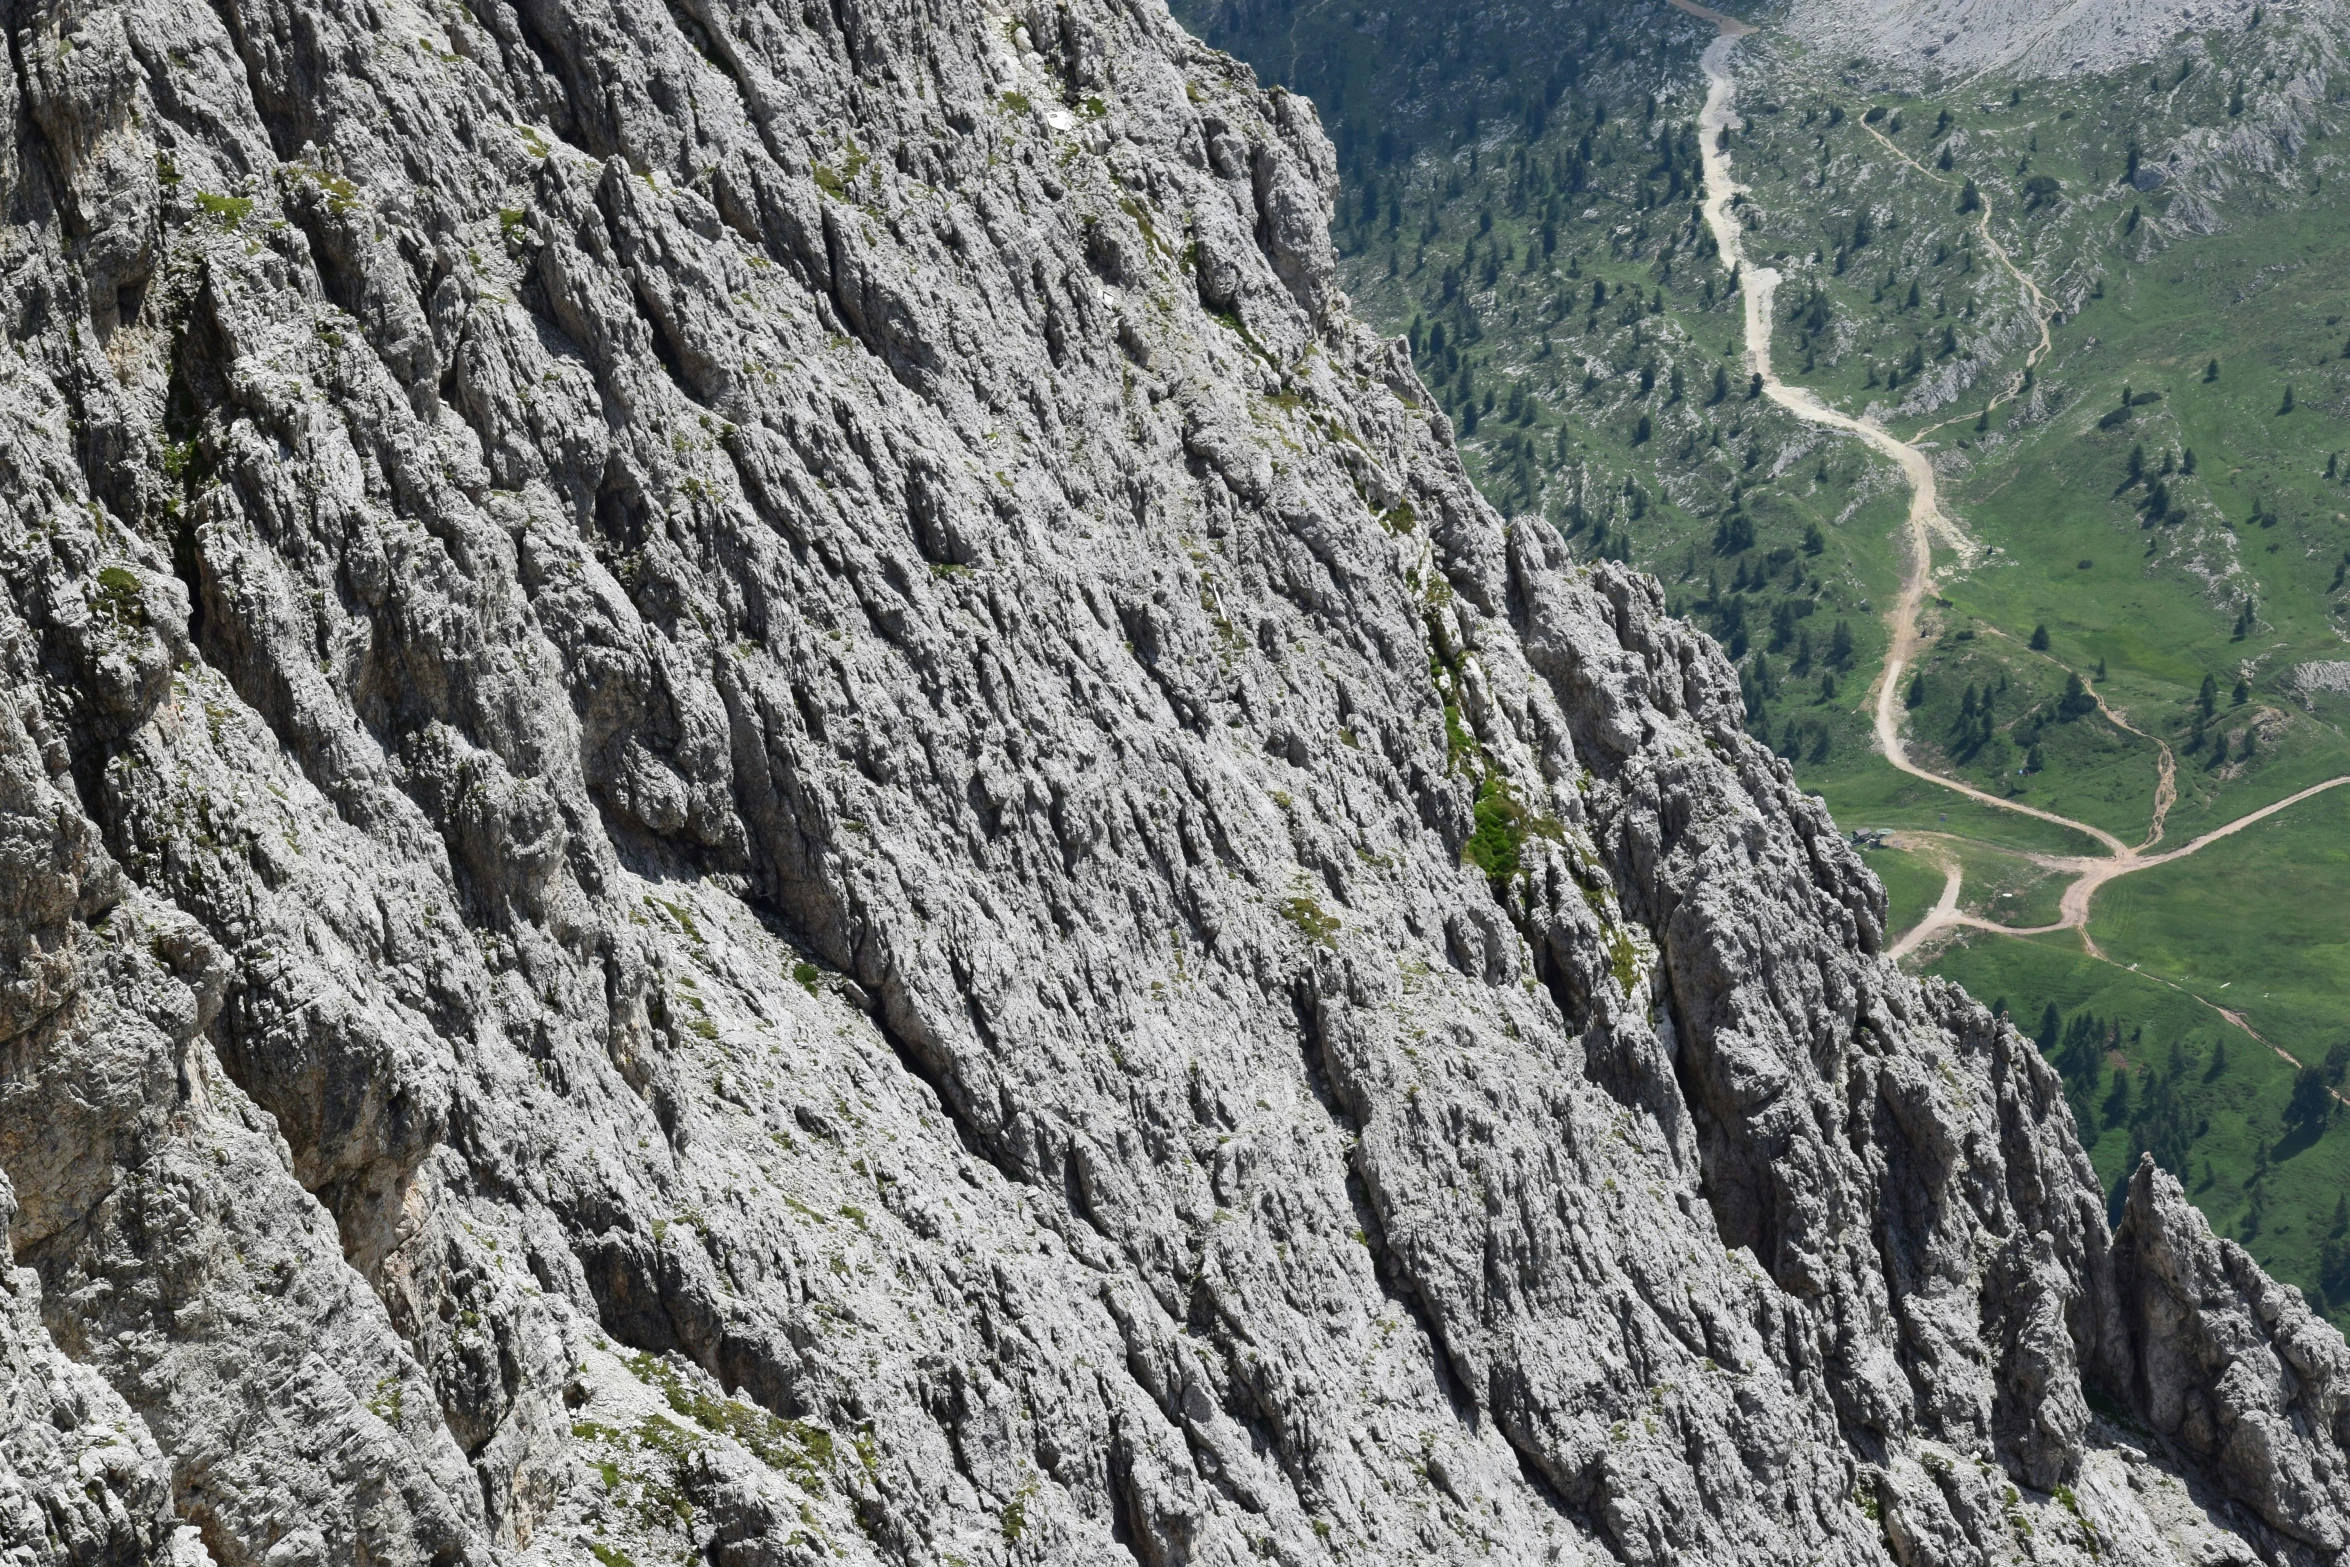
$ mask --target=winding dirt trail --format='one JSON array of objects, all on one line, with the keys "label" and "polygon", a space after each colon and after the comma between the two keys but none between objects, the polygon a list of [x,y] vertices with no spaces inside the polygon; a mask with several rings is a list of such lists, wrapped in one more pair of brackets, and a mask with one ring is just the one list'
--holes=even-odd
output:
[{"label": "winding dirt trail", "polygon": [[[1992,205],[1978,193],[1976,232],[1987,250],[2028,296],[2030,311],[2038,332],[2038,344],[2027,353],[2025,364],[2001,392],[1990,400],[1984,412],[1994,411],[2021,394],[2032,372],[2052,349],[2051,311],[2037,282],[2018,266],[1990,230]],[[1890,154],[1932,184],[1947,186],[1952,182],[1916,161],[1864,119],[1860,124]],[[1950,424],[1961,422],[1968,416],[1961,414],[1919,429],[1912,437],[1912,442]]]},{"label": "winding dirt trail", "polygon": [[[2082,677],[2083,687],[2095,703],[2098,712],[2118,729],[2146,740],[2157,748],[2157,785],[2147,835],[2134,849],[2141,853],[2161,841],[2167,829],[2167,817],[2177,798],[2177,775],[2175,755],[2165,740],[2138,728],[2128,721],[2127,709],[2113,707],[2086,677]],[[2050,654],[2026,651],[2068,674],[2075,673]],[[1991,626],[1988,633],[2011,642],[2016,640],[2006,631]]]},{"label": "winding dirt trail", "polygon": [[[1668,0],[1675,7],[1716,27],[1717,35],[1700,60],[1710,88],[1698,122],[1706,185],[1702,212],[1725,263],[1741,275],[1748,360],[1769,398],[1801,420],[1855,436],[1899,465],[1913,492],[1907,520],[1909,562],[1896,602],[1886,616],[1891,644],[1874,696],[1873,728],[1878,746],[1895,769],[1990,807],[2062,826],[2092,839],[2109,852],[2103,858],[2006,851],[2072,879],[2061,898],[2057,923],[2029,928],[2002,925],[1959,909],[1965,869],[1956,854],[1938,845],[1920,851],[1945,872],[1945,888],[1932,910],[1890,947],[1892,957],[1906,957],[1943,933],[1966,927],[2019,936],[2077,930],[2089,956],[2106,959],[2088,930],[2089,909],[2097,891],[2118,877],[2181,859],[2326,790],[2350,783],[2350,774],[2318,783],[2164,853],[2147,853],[2161,840],[2176,793],[2176,763],[2167,744],[2137,729],[2088,686],[2100,712],[2119,728],[2153,741],[2159,751],[2156,799],[2147,839],[2133,847],[2102,828],[1988,792],[1912,763],[1901,731],[1900,678],[1922,647],[1918,615],[1934,583],[1933,549],[1938,539],[1964,563],[1973,556],[1974,544],[1941,509],[1933,466],[1923,451],[1872,421],[1840,413],[1807,388],[1784,384],[1771,367],[1771,323],[1779,272],[1746,264],[1737,209],[1747,192],[1732,177],[1726,134],[1739,124],[1729,57],[1754,26],[1690,0]],[[2021,370],[1989,405],[1992,409],[2021,394],[2034,367],[2051,351],[2050,311],[2043,293],[1991,233],[1991,202],[1979,192],[1977,231],[1987,250],[2026,293],[2039,335]],[[1938,185],[1950,182],[1909,157],[1873,126],[1862,127],[1908,168]]]}]

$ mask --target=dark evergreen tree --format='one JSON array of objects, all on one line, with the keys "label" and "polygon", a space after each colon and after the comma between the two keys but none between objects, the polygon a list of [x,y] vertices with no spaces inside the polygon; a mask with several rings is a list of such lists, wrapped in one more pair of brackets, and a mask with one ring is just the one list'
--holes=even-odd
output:
[{"label": "dark evergreen tree", "polygon": [[2296,1072],[2293,1087],[2285,1112],[2287,1124],[2299,1127],[2322,1129],[2332,1107],[2333,1100],[2322,1070],[2318,1067],[2305,1065]]}]

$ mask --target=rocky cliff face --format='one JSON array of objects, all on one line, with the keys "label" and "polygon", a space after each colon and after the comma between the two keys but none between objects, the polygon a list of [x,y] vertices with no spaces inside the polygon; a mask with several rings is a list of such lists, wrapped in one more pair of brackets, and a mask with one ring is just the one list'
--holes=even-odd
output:
[{"label": "rocky cliff face", "polygon": [[[1734,676],[1639,577],[1573,563],[1548,529],[1481,504],[1402,352],[1351,322],[1323,245],[1331,163],[1311,109],[1187,40],[1156,5],[401,3],[17,6],[0,442],[0,1143],[15,1264],[0,1317],[0,1539],[20,1563],[942,1562],[2171,1560],[2330,1555],[2346,1527],[2334,1336],[2148,1174],[2113,1244],[2052,1073],[1980,1006],[1880,961],[1882,893],[1740,722]],[[2090,1414],[2087,1385],[2132,1402],[2151,1454]]]},{"label": "rocky cliff face", "polygon": [[1857,53],[1886,65],[1966,74],[2005,68],[2035,76],[2121,70],[2179,43],[2181,33],[2210,28],[2236,31],[2263,9],[2285,14],[2329,11],[2332,0],[2135,0],[1789,0],[1787,25],[1810,45],[1839,53]]}]

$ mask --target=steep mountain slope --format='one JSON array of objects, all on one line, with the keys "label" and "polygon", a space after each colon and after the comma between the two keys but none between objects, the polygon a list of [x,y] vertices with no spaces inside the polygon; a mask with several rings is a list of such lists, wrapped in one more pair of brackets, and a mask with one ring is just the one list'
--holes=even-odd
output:
[{"label": "steep mountain slope", "polygon": [[2154,54],[2182,31],[2241,23],[2258,0],[1791,0],[1785,11],[1788,32],[1808,45],[1837,55],[1858,54],[1887,64],[1961,74],[2016,67],[2037,75],[2122,69]]},{"label": "steep mountain slope", "polygon": [[[14,17],[0,772],[0,1163],[12,1193],[0,1513],[14,1560],[254,1563],[1443,1560],[1993,1561],[2308,1559],[2345,1543],[2339,1339],[2147,1173],[2116,1239],[2051,1069],[1976,1003],[1881,961],[1883,895],[1780,762],[1744,734],[1736,672],[1641,579],[1483,504],[1404,352],[1349,316],[1324,238],[1333,160],[1310,107],[1191,42],[1155,7],[483,4],[474,8],[83,5]],[[2151,1457],[2090,1418],[2093,1385],[2176,1441]]]},{"label": "steep mountain slope", "polygon": [[[1922,8],[1735,6],[1751,30],[1716,58],[1735,90],[1729,120],[1700,129],[1700,19],[1665,6],[1364,10],[1315,0],[1178,2],[1195,26],[1324,105],[1342,160],[1339,275],[1368,319],[1411,337],[1481,490],[1506,512],[1548,517],[1583,555],[1633,561],[1663,579],[1670,607],[1720,637],[1739,668],[1747,723],[1850,828],[1899,829],[1902,847],[1874,851],[1909,960],[2010,1004],[2058,1064],[2116,1216],[2141,1151],[2186,1178],[2197,1206],[2271,1268],[2350,1314],[2350,1137],[2324,1134],[2350,959],[2318,918],[2341,889],[2338,795],[2258,814],[2350,773],[2335,672],[2350,619],[2349,205],[2341,201],[2345,14],[2337,0],[2201,11],[2159,36],[2132,7],[1967,8],[1984,29],[2127,25],[2136,53],[2087,70],[2038,45],[1990,72],[1891,47]],[[1796,420],[1754,380],[1743,302],[1773,278],[1764,339],[1777,372],[1836,411],[1876,421],[1931,462],[1946,522],[1917,615],[1900,613],[1914,561],[1903,474],[1858,438]],[[2110,882],[2085,912],[2059,897],[2108,840],[2172,851],[2250,822],[2255,829],[2169,869]],[[1974,796],[1895,770],[1872,723],[1895,618],[1919,632],[1896,717],[1911,758]],[[1695,197],[1712,158],[1735,186],[1744,275],[1718,254]],[[1993,930],[2043,927],[2074,921],[2058,940],[2019,941]],[[2081,830],[1996,807],[1997,799],[2081,821]],[[1850,52],[1812,35],[1853,22]]]}]

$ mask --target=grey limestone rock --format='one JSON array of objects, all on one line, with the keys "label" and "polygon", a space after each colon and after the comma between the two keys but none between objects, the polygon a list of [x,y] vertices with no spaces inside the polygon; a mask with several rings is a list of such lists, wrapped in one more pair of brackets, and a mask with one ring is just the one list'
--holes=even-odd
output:
[{"label": "grey limestone rock", "polygon": [[[125,1564],[166,1560],[176,1532],[168,1474],[151,1436],[101,1376],[61,1354],[40,1321],[41,1283],[32,1269],[15,1269],[0,1279],[0,1534],[13,1564]],[[0,1212],[13,1209],[0,1186]]]},{"label": "grey limestone rock", "polygon": [[[1886,66],[1969,77],[2003,69],[2029,76],[2078,75],[2122,70],[2177,46],[2181,34],[2206,30],[2233,34],[2260,20],[2258,0],[1794,0],[1787,17],[1790,29],[1814,47],[1859,52]],[[2294,10],[2328,15],[2332,0],[2306,0]]]},{"label": "grey limestone rock", "polygon": [[2188,1203],[2178,1181],[2147,1158],[2133,1176],[2114,1246],[2115,1269],[2127,1301],[2133,1402],[2155,1430],[2206,1467],[2219,1488],[2293,1543],[2332,1556],[2350,1540],[2350,1472],[2342,1446],[2350,1433],[2350,1355],[2341,1334],[2310,1308],[2297,1289],[2269,1279],[2235,1242],[2212,1236],[2207,1221]]},{"label": "grey limestone rock", "polygon": [[2262,1508],[2264,1540],[2331,1550],[2338,1451],[2285,1383],[2239,1386],[2198,1346],[2206,1402],[2269,1435],[2266,1453],[2197,1447],[2156,1487],[2084,1400],[2139,1365],[2146,1269],[2112,1264],[2100,1198],[2052,1073],[2004,1022],[1881,959],[1884,895],[1783,766],[1741,734],[1734,672],[1639,579],[1478,498],[1404,352],[1351,319],[1323,239],[1334,165],[1311,108],[1184,37],[1155,3],[971,4],[79,0],[16,9],[0,475],[0,1164],[12,1185],[5,1516],[57,1520],[8,1559],[260,1564],[1439,1561],[2211,1560],[2210,1485]]}]

